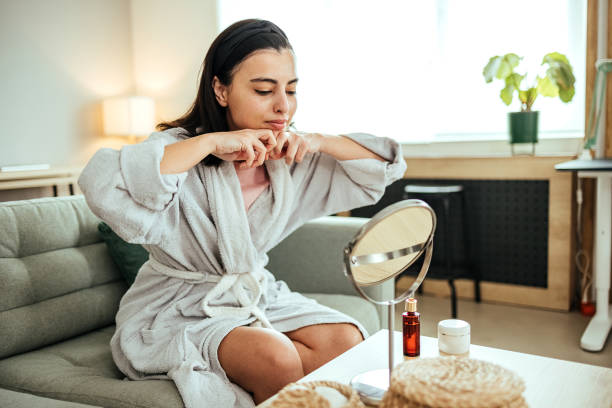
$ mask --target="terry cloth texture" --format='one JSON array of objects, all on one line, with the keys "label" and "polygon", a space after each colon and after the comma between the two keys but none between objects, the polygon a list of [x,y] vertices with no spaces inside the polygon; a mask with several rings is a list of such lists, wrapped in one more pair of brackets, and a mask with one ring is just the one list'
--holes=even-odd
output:
[{"label": "terry cloth texture", "polygon": [[170,378],[175,382],[187,408],[207,406],[251,407],[255,404],[249,394],[228,379],[218,360],[217,349],[223,338],[234,328],[255,323],[285,332],[313,324],[345,322],[355,324],[366,338],[367,333],[361,324],[348,316],[291,291],[283,281],[277,281],[265,267],[268,261],[266,253],[309,219],[376,203],[382,196],[387,185],[402,177],[406,167],[399,144],[391,139],[358,133],[346,136],[388,160],[363,159],[339,161],[323,153],[307,154],[302,162],[288,165],[282,159],[264,162],[271,182],[246,211],[234,163],[223,161],[219,167],[197,165],[181,174],[160,174],[160,165],[165,146],[188,137],[184,129],[175,128],[162,132],[155,132],[144,142],[117,150],[104,148],[95,153],[77,181],[92,211],[127,242],[142,244],[149,253],[149,260],[142,266],[134,283],[122,298],[116,318],[117,328],[111,342],[113,357],[119,369],[132,380]]}]

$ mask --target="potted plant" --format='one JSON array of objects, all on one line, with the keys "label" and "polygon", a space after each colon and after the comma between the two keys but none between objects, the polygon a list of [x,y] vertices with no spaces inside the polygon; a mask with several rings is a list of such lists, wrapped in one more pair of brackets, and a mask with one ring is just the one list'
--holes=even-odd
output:
[{"label": "potted plant", "polygon": [[510,105],[513,99],[514,92],[516,91],[521,104],[521,112],[509,112],[508,116],[510,143],[514,154],[514,143],[532,143],[533,150],[538,140],[538,111],[532,111],[532,107],[538,95],[549,97],[559,97],[563,102],[567,103],[571,101],[575,92],[574,84],[575,80],[572,68],[566,56],[557,52],[553,52],[545,55],[541,65],[548,65],[547,71],[542,76],[538,75],[528,87],[521,89],[521,83],[528,75],[515,72],[515,69],[523,58],[511,53],[501,56],[495,56],[490,59],[483,70],[483,75],[487,84],[497,78],[504,81],[505,86],[500,92],[500,96],[505,105]]}]

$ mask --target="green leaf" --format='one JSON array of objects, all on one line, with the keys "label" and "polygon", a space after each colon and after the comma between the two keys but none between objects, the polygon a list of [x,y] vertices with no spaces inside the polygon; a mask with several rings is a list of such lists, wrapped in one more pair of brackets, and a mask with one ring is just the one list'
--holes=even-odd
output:
[{"label": "green leaf", "polygon": [[575,92],[574,83],[575,85],[575,79],[572,68],[566,56],[557,52],[553,52],[545,55],[543,59],[542,65],[547,64],[549,65],[546,74],[550,81],[558,87],[558,94],[562,101],[567,103],[572,99]]},{"label": "green leaf", "polygon": [[511,85],[506,85],[500,92],[500,96],[502,100],[506,105],[510,105],[512,101],[513,97],[514,87]]},{"label": "green leaf", "polygon": [[522,58],[517,55],[513,53],[508,53],[503,57],[506,62],[510,65],[512,69],[516,68],[519,64],[521,59]]},{"label": "green leaf", "polygon": [[512,53],[510,53],[503,56],[504,57],[496,56],[490,58],[487,64],[483,70],[483,76],[485,77],[485,81],[489,83],[495,78],[500,79],[504,79],[513,74],[513,70],[519,63],[521,58],[517,55]]},{"label": "green leaf", "polygon": [[556,52],[552,52],[545,55],[542,62],[542,65],[546,63],[558,62],[570,65],[570,64],[566,56],[560,53]]},{"label": "green leaf", "polygon": [[559,88],[551,79],[548,75],[543,78],[537,77],[537,91],[542,95],[548,97],[557,97],[559,94]]},{"label": "green leaf", "polygon": [[501,57],[497,56],[493,56],[489,61],[483,70],[483,75],[485,78],[486,83],[490,83],[494,78],[496,75],[499,65],[501,61]]},{"label": "green leaf", "polygon": [[531,107],[535,101],[537,97],[538,93],[536,88],[532,87],[527,90],[527,101],[526,103],[527,107],[527,111],[531,111]]},{"label": "green leaf", "polygon": [[573,86],[572,88],[568,89],[560,89],[559,92],[559,96],[562,101],[566,103],[570,102],[575,94],[575,90]]},{"label": "green leaf", "polygon": [[513,88],[519,89],[521,83],[525,76],[517,73],[513,73],[507,77],[506,80],[506,84],[510,83],[515,87]]},{"label": "green leaf", "polygon": [[536,88],[533,87],[526,90],[519,90],[519,98],[521,102],[525,109],[524,110],[530,111],[533,104],[534,103],[538,93]]},{"label": "green leaf", "polygon": [[511,53],[504,55],[499,66],[496,77],[500,79],[504,79],[513,74],[513,69],[518,65],[520,61],[520,57],[518,55]]}]

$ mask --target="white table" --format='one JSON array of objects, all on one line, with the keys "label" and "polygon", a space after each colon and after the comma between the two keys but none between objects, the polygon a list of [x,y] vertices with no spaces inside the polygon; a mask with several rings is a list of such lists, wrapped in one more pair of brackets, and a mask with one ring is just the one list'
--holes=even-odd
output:
[{"label": "white table", "polygon": [[612,308],[609,304],[609,298],[611,263],[610,249],[612,245],[612,160],[604,159],[595,159],[593,160],[575,160],[555,165],[556,169],[562,171],[578,171],[578,178],[596,178],[596,207],[594,223],[594,252],[593,273],[596,296],[596,313],[585,330],[581,339],[580,344],[583,349],[591,351],[601,351],[612,326]]},{"label": "white table", "polygon": [[[608,408],[612,406],[612,369],[579,363],[475,345],[470,346],[470,357],[491,362],[512,370],[525,381],[526,389],[524,396],[530,408],[551,408],[603,407]],[[381,330],[364,341],[303,378],[299,382],[322,380],[331,380],[348,384],[355,375],[369,370],[387,368],[388,330]],[[421,336],[421,357],[435,357],[439,356],[436,338]],[[396,365],[403,362],[401,332],[394,332],[394,353]],[[273,398],[262,403],[261,407],[266,407]]]}]

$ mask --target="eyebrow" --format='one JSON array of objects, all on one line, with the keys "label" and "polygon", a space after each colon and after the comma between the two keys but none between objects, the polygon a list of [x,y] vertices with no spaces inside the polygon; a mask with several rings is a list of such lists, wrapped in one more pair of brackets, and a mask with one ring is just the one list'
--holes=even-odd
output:
[{"label": "eyebrow", "polygon": [[[269,82],[274,84],[278,84],[278,81],[274,79],[270,78],[259,77],[257,78],[251,79],[250,82]],[[293,83],[297,83],[298,82],[298,78],[295,78],[288,82],[288,85]]]}]

